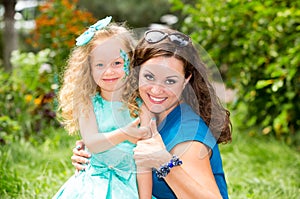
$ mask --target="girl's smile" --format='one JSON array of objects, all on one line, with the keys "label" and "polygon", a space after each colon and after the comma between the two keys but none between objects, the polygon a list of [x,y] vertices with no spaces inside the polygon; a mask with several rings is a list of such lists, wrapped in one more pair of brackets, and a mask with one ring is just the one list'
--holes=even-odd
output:
[{"label": "girl's smile", "polygon": [[[105,39],[94,48],[90,55],[91,59],[91,64],[92,74],[93,78],[96,83],[101,89],[101,94],[103,98],[107,100],[111,100],[113,92],[114,96],[118,96],[122,93],[122,89],[125,83],[124,78],[125,74],[124,67],[124,61],[120,55],[120,50],[125,48],[121,44],[116,38],[109,38]],[[119,99],[114,99],[117,100]]]}]

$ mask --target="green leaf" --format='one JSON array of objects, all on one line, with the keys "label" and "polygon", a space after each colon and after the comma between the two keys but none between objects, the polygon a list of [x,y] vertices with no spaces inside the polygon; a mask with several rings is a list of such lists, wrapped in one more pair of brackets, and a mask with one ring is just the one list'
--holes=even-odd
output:
[{"label": "green leaf", "polygon": [[257,89],[261,89],[272,84],[274,81],[275,80],[261,80],[257,81],[255,88]]}]

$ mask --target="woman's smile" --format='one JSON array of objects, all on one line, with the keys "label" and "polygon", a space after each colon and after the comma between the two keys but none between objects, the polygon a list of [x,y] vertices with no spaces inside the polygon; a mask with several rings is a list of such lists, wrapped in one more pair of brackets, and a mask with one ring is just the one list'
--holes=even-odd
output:
[{"label": "woman's smile", "polygon": [[184,74],[183,62],[173,57],[155,57],[143,63],[141,68],[139,80],[139,90],[140,96],[143,100],[145,104],[152,113],[159,114],[161,118],[166,115],[176,106],[180,103],[180,98],[184,85],[185,81]]},{"label": "woman's smile", "polygon": [[167,99],[167,97],[157,97],[153,96],[148,93],[149,100],[153,103],[156,104],[160,104],[164,103]]}]

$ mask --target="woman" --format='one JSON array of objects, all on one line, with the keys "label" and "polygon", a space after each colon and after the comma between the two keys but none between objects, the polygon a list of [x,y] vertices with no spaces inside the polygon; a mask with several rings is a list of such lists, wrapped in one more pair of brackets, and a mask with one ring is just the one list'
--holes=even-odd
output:
[{"label": "woman", "polygon": [[[151,30],[146,32],[135,49],[132,66],[135,70],[131,71],[128,84],[123,98],[127,100],[133,116],[139,111],[139,107],[136,103],[136,98],[141,98],[145,104],[142,108],[142,120],[145,124],[145,114],[155,118],[156,123],[152,118],[150,125],[153,135],[150,139],[139,141],[134,151],[134,156],[137,166],[153,168],[153,187],[152,194],[158,198],[228,198],[226,182],[223,170],[221,157],[218,146],[219,143],[226,143],[231,141],[231,124],[228,111],[222,106],[212,86],[208,80],[207,71],[189,37],[177,31],[167,29],[163,30]],[[74,149],[73,164],[78,165],[74,162],[83,162],[77,158],[78,153]]]}]

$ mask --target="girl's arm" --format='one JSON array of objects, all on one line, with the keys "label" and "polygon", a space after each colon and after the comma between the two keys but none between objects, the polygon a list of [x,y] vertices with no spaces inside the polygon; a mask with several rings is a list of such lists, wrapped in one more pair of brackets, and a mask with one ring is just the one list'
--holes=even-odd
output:
[{"label": "girl's arm", "polygon": [[145,170],[138,167],[137,170],[137,181],[138,185],[139,199],[151,199],[152,197],[152,171],[150,170]]},{"label": "girl's arm", "polygon": [[95,115],[92,109],[89,112],[88,117],[83,116],[79,118],[79,127],[82,138],[89,151],[96,153],[101,152],[107,150],[116,145],[126,140],[135,143],[140,139],[147,134],[146,128],[142,129],[138,129],[139,119],[137,119],[131,123],[127,126],[121,129],[117,129],[108,133],[98,133],[98,128]]}]

